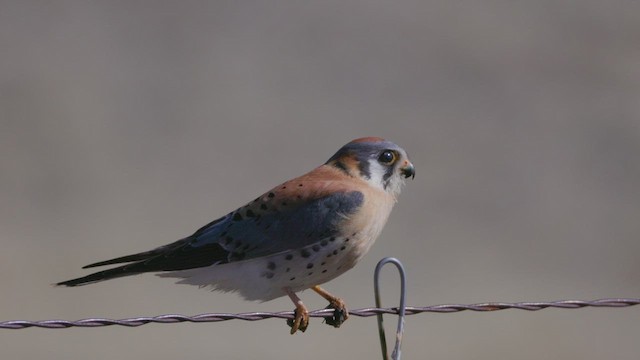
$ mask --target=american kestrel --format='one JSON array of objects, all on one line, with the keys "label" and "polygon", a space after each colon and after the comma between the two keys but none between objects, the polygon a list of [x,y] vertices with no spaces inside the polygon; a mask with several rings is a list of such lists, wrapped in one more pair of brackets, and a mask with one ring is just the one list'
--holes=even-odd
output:
[{"label": "american kestrel", "polygon": [[326,319],[328,323],[337,327],[349,316],[344,301],[317,286],[337,277],[354,266],[369,249],[382,230],[397,199],[405,178],[414,177],[414,168],[405,151],[394,143],[375,137],[367,137],[354,140],[345,145],[324,164],[305,174],[275,187],[249,203],[202,227],[192,235],[172,243],[148,251],[90,264],[83,268],[123,263],[127,264],[56,284],[67,286],[78,286],[119,277],[150,272],[160,272],[157,276],[179,278],[178,283],[206,286],[223,291],[237,291],[247,300],[267,301],[287,295],[295,305],[295,318],[289,321],[292,334],[307,329],[309,319],[308,311],[296,293],[310,288],[330,302],[329,307],[335,309],[334,317]]}]

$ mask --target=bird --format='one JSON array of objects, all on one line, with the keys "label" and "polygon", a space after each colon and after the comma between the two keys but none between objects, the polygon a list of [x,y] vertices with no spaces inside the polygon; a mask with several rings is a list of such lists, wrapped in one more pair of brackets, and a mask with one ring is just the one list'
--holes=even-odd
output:
[{"label": "bird", "polygon": [[338,327],[349,317],[345,302],[319,286],[337,277],[353,267],[365,255],[381,232],[407,178],[415,178],[415,168],[404,149],[380,137],[364,137],[352,141],[343,146],[323,164],[307,173],[278,185],[241,207],[207,224],[185,238],[151,250],[90,264],[82,268],[90,268],[118,264],[125,264],[66,281],[54,285],[73,287],[131,275],[154,273],[159,276],[179,279],[177,283],[194,285],[224,292],[236,291],[247,300],[267,301],[287,295],[295,305],[294,318],[288,320],[291,334],[308,329],[309,312],[297,293],[310,288],[329,302],[328,308],[334,309],[333,315],[324,319],[328,324]]}]

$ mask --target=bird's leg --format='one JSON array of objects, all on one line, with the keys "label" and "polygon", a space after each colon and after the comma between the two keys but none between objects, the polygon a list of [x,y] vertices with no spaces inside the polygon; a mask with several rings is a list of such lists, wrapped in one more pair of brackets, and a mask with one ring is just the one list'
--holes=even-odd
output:
[{"label": "bird's leg", "polygon": [[305,332],[308,326],[309,322],[309,313],[307,309],[299,297],[289,288],[284,288],[284,290],[295,305],[294,315],[295,315],[294,319],[288,319],[287,323],[291,328],[291,334],[293,334],[298,330]]},{"label": "bird's leg", "polygon": [[336,297],[320,287],[316,285],[311,288],[314,291],[331,303],[325,308],[331,308],[335,310],[333,316],[325,317],[325,322],[328,324],[337,328],[340,327],[343,322],[347,320],[349,315],[346,306],[345,302],[340,298]]}]

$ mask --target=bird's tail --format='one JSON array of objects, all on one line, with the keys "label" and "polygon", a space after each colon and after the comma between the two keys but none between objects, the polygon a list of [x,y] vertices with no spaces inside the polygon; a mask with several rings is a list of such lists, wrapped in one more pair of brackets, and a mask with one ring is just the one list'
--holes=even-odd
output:
[{"label": "bird's tail", "polygon": [[84,266],[85,269],[99,266],[128,263],[117,267],[93,273],[86,276],[61,282],[56,284],[58,286],[67,286],[72,287],[79,286],[130,275],[135,275],[155,270],[144,264],[155,257],[161,252],[163,248],[159,248],[153,250],[134,254],[94,263]]},{"label": "bird's tail", "polygon": [[168,271],[180,270],[211,265],[227,257],[228,252],[222,248],[219,244],[215,243],[208,246],[203,246],[196,248],[188,247],[191,237],[187,237],[170,244],[148,251],[120,257],[87,265],[82,268],[88,268],[109,265],[128,263],[117,267],[93,273],[86,276],[61,282],[54,285],[71,287],[85,285],[106,280],[149,272]]},{"label": "bird's tail", "polygon": [[141,273],[146,272],[138,267],[136,263],[125,265],[93,273],[86,276],[61,282],[54,285],[61,286],[65,286],[72,287],[84,285],[111,279],[132,275],[136,275]]}]

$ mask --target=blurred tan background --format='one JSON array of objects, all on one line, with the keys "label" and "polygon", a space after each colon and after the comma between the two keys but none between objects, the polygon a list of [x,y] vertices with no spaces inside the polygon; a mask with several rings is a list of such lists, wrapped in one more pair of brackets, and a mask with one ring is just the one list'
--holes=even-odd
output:
[{"label": "blurred tan background", "polygon": [[[0,1],[0,266],[0,320],[114,318],[171,313],[274,311],[293,310],[286,297],[264,304],[243,301],[235,294],[212,293],[147,274],[79,288],[55,288],[49,284],[89,273],[79,268],[88,263],[156,247],[187,235],[280,182],[318,166],[350,139],[371,135],[386,137],[406,148],[417,168],[417,179],[409,181],[382,236],[359,267],[326,285],[353,309],[373,306],[372,271],[378,259],[391,255],[403,260],[408,272],[408,303],[417,306],[494,301],[539,301],[640,296],[640,2],[628,1],[442,1],[202,2],[153,1]],[[337,331],[314,319],[307,334],[290,336],[284,320],[85,329],[0,331],[0,357],[8,359],[379,359],[375,318],[353,318]],[[640,308],[589,310],[504,311],[493,313],[425,314],[408,317],[403,354],[405,359],[637,359],[639,351]],[[383,277],[384,305],[397,304],[397,275],[388,268]],[[325,307],[324,300],[306,291],[301,296],[310,308]],[[396,318],[386,318],[390,331]]]}]

